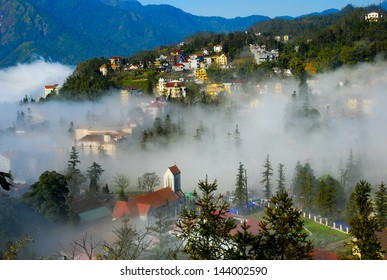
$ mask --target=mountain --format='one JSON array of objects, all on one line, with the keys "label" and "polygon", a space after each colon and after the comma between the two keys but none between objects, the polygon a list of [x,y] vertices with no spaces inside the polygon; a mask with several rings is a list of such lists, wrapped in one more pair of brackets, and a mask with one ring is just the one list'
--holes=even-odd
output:
[{"label": "mountain", "polygon": [[353,6],[349,5],[340,10],[332,9],[326,10],[320,13],[313,13],[294,18],[290,17],[278,17],[268,21],[262,21],[255,24],[251,27],[251,31],[258,33],[274,35],[286,35],[284,34],[301,36],[307,33],[312,33],[317,30],[321,28],[330,26],[355,10]]},{"label": "mountain", "polygon": [[195,33],[205,31],[224,33],[235,31],[243,31],[258,22],[271,19],[264,16],[253,16],[241,18],[227,19],[220,17],[203,17],[190,14],[169,5],[141,5],[138,1],[132,0],[0,0],[0,67],[13,65],[19,62],[28,62],[40,57],[74,65],[80,62],[93,57],[128,56],[142,50],[151,49],[157,46],[176,43]]}]

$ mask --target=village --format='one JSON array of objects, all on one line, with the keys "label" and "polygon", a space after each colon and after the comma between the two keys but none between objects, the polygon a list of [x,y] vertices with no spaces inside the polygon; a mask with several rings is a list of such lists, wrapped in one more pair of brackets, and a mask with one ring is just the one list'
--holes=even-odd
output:
[{"label": "village", "polygon": [[[227,183],[220,192],[224,194],[224,201],[230,203],[230,210],[227,215],[238,220],[238,225],[234,232],[240,231],[243,221],[247,222],[252,234],[258,234],[258,219],[254,217],[244,217],[241,209],[237,208],[234,200],[235,176],[223,164],[235,164],[241,154],[250,160],[247,146],[241,149],[241,142],[252,144],[246,135],[251,135],[255,128],[253,123],[282,116],[291,100],[297,100],[300,90],[290,69],[273,68],[269,80],[253,84],[248,80],[231,79],[227,82],[215,82],[210,80],[207,73],[208,69],[215,66],[220,69],[232,69],[234,65],[223,51],[222,45],[216,45],[211,49],[207,47],[200,52],[188,55],[181,49],[176,49],[167,54],[160,55],[155,61],[143,61],[136,64],[128,63],[126,58],[112,56],[107,63],[100,65],[98,71],[104,77],[121,73],[136,73],[148,68],[156,69],[161,74],[150,96],[141,87],[127,86],[116,89],[115,93],[102,102],[87,104],[86,109],[75,103],[66,104],[66,113],[53,104],[55,115],[44,107],[49,103],[21,102],[16,115],[16,120],[5,129],[1,129],[0,171],[11,171],[14,181],[14,186],[9,195],[20,199],[47,169],[65,173],[68,168],[72,151],[76,151],[84,167],[99,162],[106,172],[97,192],[91,194],[87,180],[83,180],[73,198],[73,211],[79,218],[77,237],[93,232],[97,236],[108,239],[112,229],[128,220],[141,226],[154,224],[162,214],[176,221],[184,208],[195,207],[197,174],[204,176],[211,167],[216,166],[220,171],[214,175],[224,176]],[[310,99],[301,106],[314,113],[319,122],[316,130],[330,130],[332,122],[347,123],[373,114],[376,106],[373,95],[357,88],[363,88],[362,81],[353,79],[349,82],[344,75],[330,81],[330,85],[311,74],[306,82]],[[312,150],[299,144],[297,136],[291,134],[284,137],[272,137],[267,144],[258,136],[261,158],[272,143],[280,142],[287,150],[300,149],[300,159],[314,163],[318,160],[310,156]],[[257,65],[278,60],[281,55],[277,49],[267,50],[265,46],[251,44],[247,49]],[[259,171],[254,172],[248,204],[252,213],[263,210],[267,202],[257,180]],[[197,112],[193,108],[199,103],[200,95],[191,98],[187,83],[200,85],[200,93],[215,104]],[[158,183],[146,191],[137,189],[136,179],[142,174],[150,174],[153,168]],[[114,180],[122,172],[130,173],[131,187],[119,194],[120,189]],[[60,94],[62,85],[55,83],[45,85],[40,98]],[[303,217],[328,227],[328,220],[323,217],[304,212]],[[218,99],[225,99],[225,110],[218,116],[214,117]],[[348,135],[356,140],[366,137],[365,131],[348,131]],[[333,223],[332,228],[348,235],[350,229],[346,226]],[[83,254],[69,256],[63,253],[65,258],[86,259],[91,257]],[[378,21],[378,14],[367,14],[366,20]],[[290,35],[276,36],[276,40],[287,42]],[[289,118],[286,114],[280,123],[288,125]],[[165,133],[178,134],[177,129],[186,130],[178,137]],[[146,148],[144,137],[154,137],[153,142],[148,140]],[[188,145],[193,147],[188,156],[180,151],[188,151]],[[260,159],[251,160],[257,166],[262,165]],[[156,131],[161,127],[166,130],[158,136]],[[198,161],[199,155],[203,155],[203,162]],[[260,112],[271,112],[264,117]],[[341,94],[332,97],[333,91]],[[215,154],[216,158],[209,160],[210,156]],[[184,42],[178,45],[184,49]],[[248,120],[245,125],[239,122]],[[225,114],[235,109],[232,114]],[[246,91],[246,83],[250,91]],[[275,136],[275,128],[271,132]]]}]

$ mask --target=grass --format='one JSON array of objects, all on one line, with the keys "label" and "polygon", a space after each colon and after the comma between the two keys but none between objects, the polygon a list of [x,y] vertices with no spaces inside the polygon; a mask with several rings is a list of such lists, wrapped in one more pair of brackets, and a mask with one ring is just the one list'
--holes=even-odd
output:
[{"label": "grass", "polygon": [[[349,235],[344,233],[337,230],[332,229],[326,226],[313,221],[309,219],[304,219],[304,228],[308,231],[310,240],[312,240],[314,247],[323,250],[332,251],[334,252],[339,249],[342,249],[343,243],[351,237]],[[256,212],[249,215],[250,217],[258,220],[262,220],[264,216],[264,210]]]},{"label": "grass", "polygon": [[331,251],[335,251],[341,247],[345,241],[347,241],[350,237],[349,235],[344,233],[337,230],[332,229],[326,226],[313,221],[308,219],[304,219],[304,227],[311,233],[309,236],[310,240],[312,240],[315,247],[321,249]]}]

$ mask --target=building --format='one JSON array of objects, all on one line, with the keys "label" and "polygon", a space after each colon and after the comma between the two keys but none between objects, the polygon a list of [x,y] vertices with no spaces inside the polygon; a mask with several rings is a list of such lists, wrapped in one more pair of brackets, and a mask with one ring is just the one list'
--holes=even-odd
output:
[{"label": "building", "polygon": [[222,55],[212,57],[212,62],[213,62],[220,66],[227,66],[228,62],[227,56],[224,54],[220,54]]},{"label": "building", "polygon": [[125,217],[137,217],[143,220],[149,220],[159,214],[162,214],[176,217],[182,210],[185,204],[185,196],[182,191],[181,180],[181,173],[178,167],[175,165],[168,168],[164,175],[164,187],[152,192],[138,196],[137,198],[126,201],[117,201],[113,213],[113,220]]},{"label": "building", "polygon": [[53,93],[58,94],[61,87],[61,85],[57,84],[53,84],[51,85],[45,85],[44,88],[45,89],[44,94],[44,98],[47,97],[48,94]]},{"label": "building", "polygon": [[379,11],[380,12],[372,12],[365,15],[365,20],[369,22],[378,22],[383,20],[384,18],[383,13]]},{"label": "building", "polygon": [[278,50],[275,50],[267,51],[265,46],[250,45],[250,50],[253,55],[255,60],[257,64],[260,64],[264,62],[273,61],[278,60],[279,56],[279,54]]},{"label": "building", "polygon": [[160,78],[157,87],[157,89],[160,95],[164,95],[168,99],[173,99],[177,98],[178,99],[186,97],[186,87],[184,82],[176,80],[168,81],[162,78]]},{"label": "building", "polygon": [[116,150],[116,146],[118,142],[126,138],[133,130],[129,127],[122,129],[88,128],[77,128],[75,131],[75,145],[78,149],[80,151],[84,152],[86,155],[104,153],[108,155],[114,155]]},{"label": "building", "polygon": [[214,52],[218,53],[222,52],[222,45],[215,45],[214,48]]},{"label": "building", "polygon": [[0,154],[0,171],[8,173],[11,169],[11,161],[10,156],[9,156],[5,154]]},{"label": "building", "polygon": [[208,81],[207,70],[204,68],[200,68],[198,69],[197,69],[195,73],[196,75],[196,79],[203,81]]},{"label": "building", "polygon": [[101,65],[99,70],[103,76],[106,76],[108,73],[107,65],[106,64],[102,64],[104,65]]}]

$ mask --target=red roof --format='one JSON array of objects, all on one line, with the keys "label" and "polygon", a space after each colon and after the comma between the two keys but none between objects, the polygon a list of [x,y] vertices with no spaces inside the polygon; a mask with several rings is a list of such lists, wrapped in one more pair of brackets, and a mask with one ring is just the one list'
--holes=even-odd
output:
[{"label": "red roof", "polygon": [[171,174],[176,175],[180,173],[181,173],[179,169],[176,165],[169,167],[169,170],[173,173]]},{"label": "red roof", "polygon": [[173,192],[171,188],[167,187],[168,188],[163,188],[154,192],[142,195],[133,200],[127,201],[117,201],[113,213],[113,218],[119,218],[123,216],[136,215],[144,216],[148,214],[151,207],[155,209],[163,206],[169,202],[173,202],[179,199],[179,196]]},{"label": "red roof", "polygon": [[173,82],[167,82],[165,86],[168,87],[178,87],[176,86],[180,87],[184,86],[184,82],[180,82],[177,81]]},{"label": "red roof", "polygon": [[129,205],[127,201],[117,201],[113,211],[113,218],[117,218],[128,215],[132,214],[130,210],[129,209]]},{"label": "red roof", "polygon": [[60,84],[55,84],[53,85],[45,85],[44,87],[47,89],[51,89],[55,88]]},{"label": "red roof", "polygon": [[[252,234],[257,235],[260,230],[261,229],[258,224],[259,222],[258,220],[246,217],[246,225],[251,226],[248,228],[248,232],[249,232]],[[239,221],[241,222],[237,224],[236,228],[231,231],[231,233],[232,235],[236,233],[237,232],[243,232],[242,225],[243,225],[243,221]],[[238,219],[237,222],[239,222]]]},{"label": "red roof", "polygon": [[168,202],[172,202],[177,200],[180,198],[173,191],[170,187],[166,187],[161,189],[154,192],[149,193],[139,197],[136,200],[137,202],[145,204],[148,204],[155,208],[158,208],[164,205]]}]

